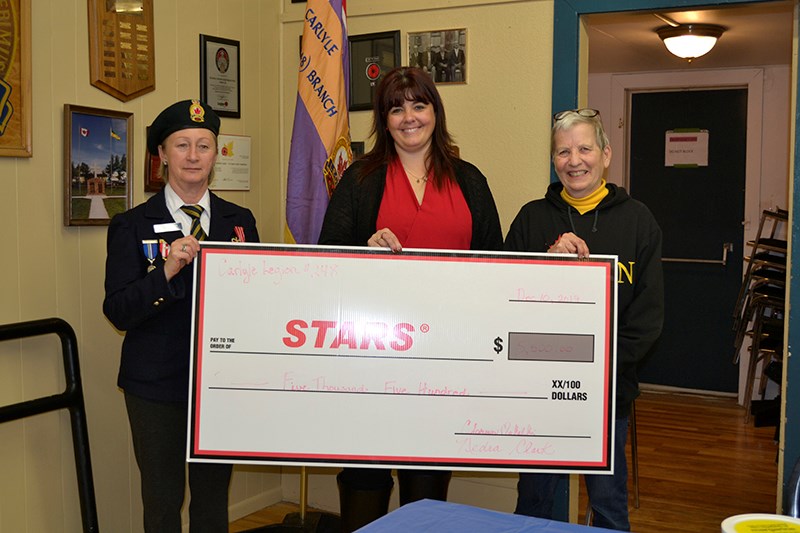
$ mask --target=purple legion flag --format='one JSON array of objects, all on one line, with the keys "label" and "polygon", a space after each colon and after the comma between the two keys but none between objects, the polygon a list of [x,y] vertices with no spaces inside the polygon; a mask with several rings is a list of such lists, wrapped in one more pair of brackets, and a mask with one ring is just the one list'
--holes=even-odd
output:
[{"label": "purple legion flag", "polygon": [[298,81],[298,92],[291,143],[288,173],[286,211],[286,242],[316,245],[329,199],[341,176],[352,160],[348,114],[349,68],[349,55],[346,22],[346,0],[308,0],[305,13]]}]

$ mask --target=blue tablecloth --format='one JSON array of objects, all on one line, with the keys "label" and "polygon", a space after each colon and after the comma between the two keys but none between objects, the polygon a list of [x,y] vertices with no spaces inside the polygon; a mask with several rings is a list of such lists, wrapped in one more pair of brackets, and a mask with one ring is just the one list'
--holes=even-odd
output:
[{"label": "blue tablecloth", "polygon": [[591,533],[609,532],[610,530],[529,517],[487,510],[466,505],[430,500],[422,500],[404,506],[358,530],[358,533],[396,533],[400,532],[427,533]]}]

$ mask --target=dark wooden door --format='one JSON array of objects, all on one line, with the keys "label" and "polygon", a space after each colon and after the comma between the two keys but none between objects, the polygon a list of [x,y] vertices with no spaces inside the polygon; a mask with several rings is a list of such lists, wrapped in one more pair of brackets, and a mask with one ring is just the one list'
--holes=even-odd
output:
[{"label": "dark wooden door", "polygon": [[[665,317],[664,332],[656,349],[640,369],[641,382],[707,391],[734,392],[738,391],[738,368],[733,363],[733,310],[741,282],[743,234],[747,121],[747,89],[690,90],[631,94],[630,191],[633,197],[645,203],[653,213],[664,233]],[[708,131],[708,166],[678,167],[665,165],[666,132],[683,129]],[[728,248],[725,265],[721,264],[724,248]]]}]

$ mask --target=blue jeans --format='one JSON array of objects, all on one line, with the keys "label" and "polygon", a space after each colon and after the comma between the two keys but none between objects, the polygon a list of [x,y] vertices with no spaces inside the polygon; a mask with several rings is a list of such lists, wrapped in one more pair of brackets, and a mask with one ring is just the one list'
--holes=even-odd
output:
[{"label": "blue jeans", "polygon": [[[585,481],[594,516],[593,525],[613,530],[630,531],[630,527],[628,511],[627,468],[625,449],[628,427],[628,417],[615,419],[615,433],[614,470],[613,475],[585,475]],[[562,474],[532,474],[520,473],[518,485],[518,499],[515,513],[539,518],[552,519],[555,492],[558,481],[566,475]]]}]

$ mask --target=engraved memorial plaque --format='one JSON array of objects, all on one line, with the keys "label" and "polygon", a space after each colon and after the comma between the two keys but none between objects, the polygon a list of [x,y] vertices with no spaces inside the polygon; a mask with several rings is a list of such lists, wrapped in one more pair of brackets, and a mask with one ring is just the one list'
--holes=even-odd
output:
[{"label": "engraved memorial plaque", "polygon": [[128,101],[155,89],[153,17],[152,0],[89,0],[90,68],[91,84],[96,87],[122,101]]}]

